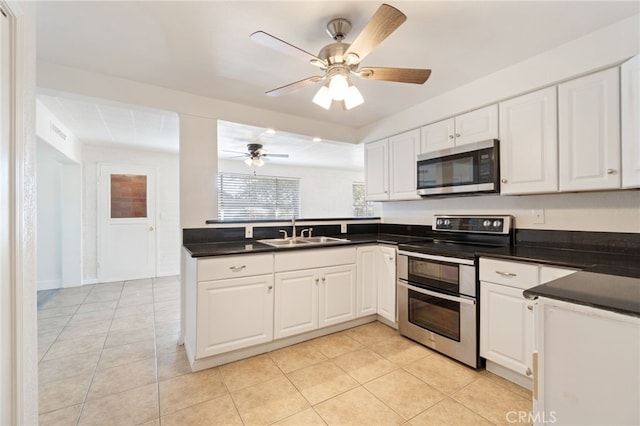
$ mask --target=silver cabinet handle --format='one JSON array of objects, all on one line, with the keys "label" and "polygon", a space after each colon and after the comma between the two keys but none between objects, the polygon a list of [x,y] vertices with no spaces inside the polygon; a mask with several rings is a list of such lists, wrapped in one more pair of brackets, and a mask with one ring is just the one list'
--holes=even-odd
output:
[{"label": "silver cabinet handle", "polygon": [[533,306],[532,305],[528,305],[527,308],[528,310],[532,311],[533,310]]},{"label": "silver cabinet handle", "polygon": [[319,282],[319,278],[315,278],[316,286]]},{"label": "silver cabinet handle", "polygon": [[268,286],[268,290],[271,291],[273,288],[273,286]]},{"label": "silver cabinet handle", "polygon": [[243,265],[239,266],[232,266],[228,268],[233,272],[239,272],[246,268],[246,265]]},{"label": "silver cabinet handle", "polygon": [[510,278],[518,276],[517,275],[517,274],[509,272],[501,271],[496,270],[495,272],[500,275],[506,277]]},{"label": "silver cabinet handle", "polygon": [[448,139],[452,139],[455,137],[452,135],[447,136],[450,138]]},{"label": "silver cabinet handle", "polygon": [[502,178],[504,179],[501,179],[501,183],[506,184],[508,182],[506,178]]},{"label": "silver cabinet handle", "polygon": [[610,175],[615,173],[615,170],[613,169],[607,169],[607,174],[611,174]]},{"label": "silver cabinet handle", "polygon": [[322,277],[322,279],[323,285],[326,281],[326,277]]},{"label": "silver cabinet handle", "polygon": [[525,372],[527,376],[531,376],[532,375],[532,371],[531,368],[527,368],[526,372]]},{"label": "silver cabinet handle", "polygon": [[152,226],[150,226],[149,229],[149,231],[154,231],[154,227]]},{"label": "silver cabinet handle", "polygon": [[457,133],[455,134],[456,138],[457,138],[461,136],[460,133]]}]

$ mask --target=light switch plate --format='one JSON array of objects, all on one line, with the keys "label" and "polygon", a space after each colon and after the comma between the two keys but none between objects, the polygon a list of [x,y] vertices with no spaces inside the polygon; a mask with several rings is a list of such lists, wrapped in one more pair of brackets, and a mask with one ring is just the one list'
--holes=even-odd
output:
[{"label": "light switch plate", "polygon": [[245,225],[245,238],[253,238],[253,228],[251,225],[247,225],[246,227]]}]

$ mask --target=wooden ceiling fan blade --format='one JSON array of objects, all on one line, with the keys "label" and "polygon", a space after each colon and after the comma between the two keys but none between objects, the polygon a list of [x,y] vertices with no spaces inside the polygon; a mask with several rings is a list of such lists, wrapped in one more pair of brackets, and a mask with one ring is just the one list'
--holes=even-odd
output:
[{"label": "wooden ceiling fan blade", "polygon": [[313,76],[308,78],[271,90],[266,92],[267,95],[272,96],[279,96],[302,88],[308,85],[313,84],[324,79],[324,76]]},{"label": "wooden ceiling fan blade", "polygon": [[424,84],[431,74],[431,69],[397,68],[372,67],[361,68],[357,75],[362,78],[369,80],[377,80],[407,83],[420,84]]},{"label": "wooden ceiling fan blade", "polygon": [[256,31],[250,35],[251,40],[258,43],[275,50],[288,55],[301,59],[321,68],[327,68],[327,62],[310,53],[263,31]]},{"label": "wooden ceiling fan blade", "polygon": [[387,4],[382,4],[361,32],[347,50],[344,55],[349,64],[356,64],[363,60],[369,53],[393,32],[406,21],[407,17],[399,10]]}]

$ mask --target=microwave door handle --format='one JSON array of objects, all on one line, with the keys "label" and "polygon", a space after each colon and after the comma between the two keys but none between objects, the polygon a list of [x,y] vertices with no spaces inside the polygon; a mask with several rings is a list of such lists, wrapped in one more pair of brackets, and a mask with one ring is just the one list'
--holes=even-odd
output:
[{"label": "microwave door handle", "polygon": [[466,304],[473,305],[475,304],[475,300],[458,297],[448,295],[431,291],[413,286],[409,285],[399,282],[398,285],[400,286],[422,294],[427,295],[434,297],[451,301]]}]

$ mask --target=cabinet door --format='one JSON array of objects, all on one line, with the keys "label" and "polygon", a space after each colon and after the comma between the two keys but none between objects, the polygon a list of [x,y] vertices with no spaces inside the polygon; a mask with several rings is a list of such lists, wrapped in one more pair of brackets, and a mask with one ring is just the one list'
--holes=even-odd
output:
[{"label": "cabinet door", "polygon": [[534,337],[533,330],[534,325],[533,302],[525,299],[521,289],[485,282],[481,282],[480,335],[480,355],[485,358],[514,371],[527,376],[531,375],[531,358]]},{"label": "cabinet door", "polygon": [[498,105],[492,105],[487,107],[483,108],[455,117],[455,145],[458,146],[482,141],[490,139],[498,139]]},{"label": "cabinet door", "polygon": [[344,322],[356,318],[356,269],[355,265],[343,265],[319,270],[320,281],[319,292],[319,308],[318,327],[324,327]]},{"label": "cabinet door", "polygon": [[424,126],[420,129],[421,135],[420,153],[426,153],[448,148],[452,148],[455,144],[454,139],[455,128],[454,127],[454,119],[452,118]]},{"label": "cabinet door", "polygon": [[640,55],[637,55],[621,65],[621,119],[622,167],[622,186],[625,188],[635,188],[640,187]]},{"label": "cabinet door", "polygon": [[396,308],[397,304],[396,299],[396,252],[395,248],[387,247],[380,247],[380,252],[378,266],[378,314],[396,324]]},{"label": "cabinet door", "polygon": [[196,358],[201,358],[270,341],[273,339],[273,274],[250,277],[202,282],[198,284],[197,306],[196,347]]},{"label": "cabinet door", "polygon": [[368,247],[359,247],[357,250],[357,274],[356,297],[356,316],[359,317],[376,314],[377,310],[377,268],[379,257],[379,248],[376,246],[370,246]]},{"label": "cabinet door", "polygon": [[389,196],[388,192],[389,188],[388,161],[388,140],[384,140],[365,144],[365,184],[366,200],[371,201],[387,200]]},{"label": "cabinet door", "polygon": [[274,338],[280,338],[294,335],[316,329],[318,328],[318,295],[319,277],[316,270],[303,270],[275,274],[274,328]]},{"label": "cabinet door", "polygon": [[[537,419],[543,419],[542,415],[555,414],[558,424],[640,425],[640,411],[637,406],[640,399],[640,345],[638,339],[640,335],[640,319],[594,308],[541,298],[537,305],[537,337],[538,367],[536,372],[538,381],[537,395],[534,388],[534,408]],[[539,420],[536,424],[550,423]]]},{"label": "cabinet door", "polygon": [[558,191],[558,161],[556,87],[551,87],[506,101],[499,105],[500,117],[500,158],[501,194],[523,194],[553,192]]},{"label": "cabinet door", "polygon": [[558,85],[559,107],[559,178],[561,191],[594,190],[615,189],[621,187],[620,164],[620,147],[619,80],[618,69],[614,68],[593,74]]},{"label": "cabinet door", "polygon": [[417,184],[416,180],[417,168],[416,164],[417,160],[417,155],[420,148],[420,129],[415,129],[389,138],[389,199],[419,199],[420,197],[417,193]]}]

